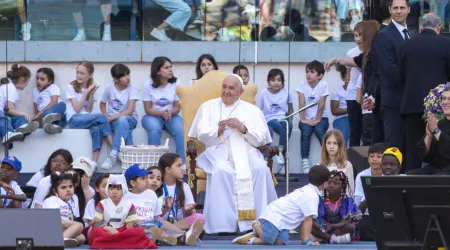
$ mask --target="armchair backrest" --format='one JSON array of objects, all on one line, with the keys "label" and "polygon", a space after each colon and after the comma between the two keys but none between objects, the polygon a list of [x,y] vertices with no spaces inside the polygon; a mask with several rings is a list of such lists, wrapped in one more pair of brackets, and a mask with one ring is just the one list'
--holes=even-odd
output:
[{"label": "armchair backrest", "polygon": [[[222,71],[215,70],[207,73],[200,80],[195,80],[191,86],[178,86],[176,90],[178,96],[180,100],[181,109],[183,118],[183,123],[185,143],[185,146],[188,140],[194,140],[197,146],[198,154],[204,151],[204,144],[193,138],[188,138],[187,135],[194,119],[201,104],[207,101],[221,96],[222,84],[228,74]],[[257,103],[255,99],[258,89],[256,84],[252,83],[245,86],[241,99],[247,102],[254,104]]]}]

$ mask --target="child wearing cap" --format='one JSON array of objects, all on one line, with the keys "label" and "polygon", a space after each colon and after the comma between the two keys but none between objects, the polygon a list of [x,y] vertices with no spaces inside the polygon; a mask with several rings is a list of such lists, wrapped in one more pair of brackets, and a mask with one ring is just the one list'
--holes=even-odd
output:
[{"label": "child wearing cap", "polygon": [[149,239],[143,229],[138,226],[139,220],[134,205],[128,200],[122,198],[128,193],[128,188],[124,175],[110,175],[107,182],[106,190],[108,198],[101,201],[96,205],[96,212],[91,225],[93,228],[89,236],[89,244],[91,248],[106,249],[106,248],[123,249],[133,248],[140,249],[157,248],[153,241]]},{"label": "child wearing cap", "polygon": [[383,152],[382,165],[382,175],[385,176],[397,175],[400,171],[402,162],[402,154],[399,149],[395,147],[391,147],[391,148],[386,149],[384,153]]},{"label": "child wearing cap", "polygon": [[125,175],[130,191],[124,196],[124,200],[130,201],[135,207],[137,215],[139,219],[139,226],[143,228],[149,235],[152,238],[170,245],[177,245],[177,238],[164,232],[161,228],[179,233],[180,235],[184,235],[184,231],[180,230],[174,225],[163,220],[158,220],[158,217],[162,214],[161,208],[158,203],[158,198],[155,192],[147,188],[148,180],[147,176],[153,172],[141,168],[136,164],[131,166],[126,170]]},{"label": "child wearing cap", "polygon": [[20,187],[14,180],[18,175],[22,169],[22,165],[20,161],[14,156],[2,158],[2,161],[0,171],[0,208],[22,208],[22,202],[25,202],[27,198],[23,192]]}]

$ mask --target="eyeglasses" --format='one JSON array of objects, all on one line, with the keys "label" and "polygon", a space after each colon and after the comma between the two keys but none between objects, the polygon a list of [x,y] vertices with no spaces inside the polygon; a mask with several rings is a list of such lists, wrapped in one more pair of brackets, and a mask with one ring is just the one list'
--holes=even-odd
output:
[{"label": "eyeglasses", "polygon": [[65,167],[69,165],[67,162],[59,160],[53,159],[51,161],[56,164],[61,165],[59,166],[63,166]]}]

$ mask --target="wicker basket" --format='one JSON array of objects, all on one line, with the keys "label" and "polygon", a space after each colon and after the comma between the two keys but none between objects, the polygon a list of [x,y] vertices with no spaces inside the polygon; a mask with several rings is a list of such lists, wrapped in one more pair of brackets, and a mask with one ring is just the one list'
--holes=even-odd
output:
[{"label": "wicker basket", "polygon": [[135,164],[139,164],[141,168],[147,168],[153,166],[157,166],[160,157],[164,154],[169,152],[169,138],[167,138],[165,143],[163,146],[153,145],[143,145],[135,146],[137,145],[130,146],[126,146],[125,143],[124,138],[121,138],[121,143],[120,152],[122,163],[122,167],[124,171],[130,167],[130,166]]}]

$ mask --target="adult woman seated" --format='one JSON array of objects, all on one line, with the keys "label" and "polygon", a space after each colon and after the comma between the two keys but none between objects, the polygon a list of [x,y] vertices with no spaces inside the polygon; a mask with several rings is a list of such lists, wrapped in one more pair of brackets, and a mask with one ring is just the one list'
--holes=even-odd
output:
[{"label": "adult woman seated", "polygon": [[407,175],[450,175],[450,87],[447,87],[444,91],[441,97],[441,105],[445,118],[439,121],[437,121],[434,115],[430,111],[428,114],[427,124],[425,134],[425,136],[417,143],[423,160],[421,161],[428,163],[425,167],[407,172]]}]

